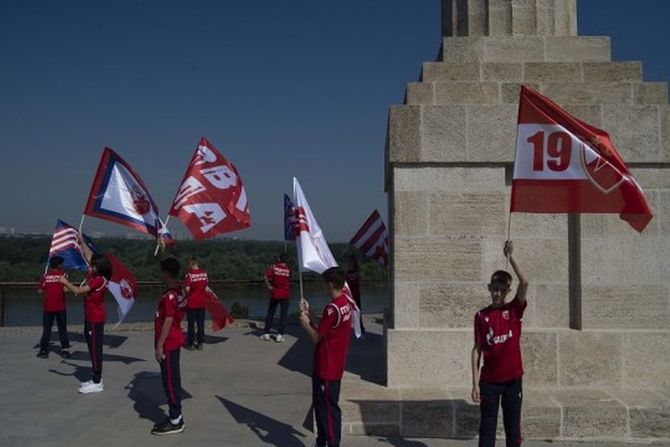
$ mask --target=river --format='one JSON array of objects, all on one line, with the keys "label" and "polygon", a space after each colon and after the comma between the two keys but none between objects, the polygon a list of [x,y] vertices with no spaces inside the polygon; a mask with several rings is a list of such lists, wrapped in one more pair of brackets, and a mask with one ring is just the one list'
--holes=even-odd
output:
[{"label": "river", "polygon": [[[5,325],[12,326],[41,325],[42,311],[42,296],[34,290],[27,288],[14,288],[10,287],[5,290],[6,306]],[[225,307],[229,310],[235,302],[248,307],[250,317],[255,318],[265,316],[268,303],[268,292],[263,285],[218,285],[213,287],[215,291],[222,300]],[[145,322],[153,320],[157,303],[162,289],[157,286],[142,286],[133,308],[126,318],[126,322]],[[364,313],[381,313],[388,305],[388,289],[386,283],[371,283],[363,285],[362,296],[362,305]],[[305,283],[305,296],[310,302],[314,310],[321,310],[329,300],[323,285],[319,283]],[[83,308],[82,297],[68,294],[68,324],[83,324]],[[116,303],[111,295],[107,292],[106,301],[109,324],[117,321]],[[297,311],[299,293],[297,284],[294,288],[289,312]]]}]

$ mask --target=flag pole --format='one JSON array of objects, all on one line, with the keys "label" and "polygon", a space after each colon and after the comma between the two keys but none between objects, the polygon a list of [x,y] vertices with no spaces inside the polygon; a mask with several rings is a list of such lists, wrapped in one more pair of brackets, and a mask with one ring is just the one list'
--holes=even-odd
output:
[{"label": "flag pole", "polygon": [[[160,247],[160,243],[157,238],[156,248],[155,249],[154,253],[154,257],[157,256]],[[163,222],[163,226],[167,229],[167,225],[170,219],[171,215],[168,214],[168,215],[166,218],[165,222]],[[157,236],[160,237],[160,234]]]},{"label": "flag pole", "polygon": [[[510,242],[511,238],[511,230],[512,214],[511,209],[508,214],[507,239],[505,240]],[[507,270],[509,265],[509,256],[506,256],[506,265],[505,269]]]},{"label": "flag pole", "polygon": [[79,233],[82,233],[83,226],[85,219],[85,214],[82,214],[82,215],[79,226],[78,231],[79,229]]}]

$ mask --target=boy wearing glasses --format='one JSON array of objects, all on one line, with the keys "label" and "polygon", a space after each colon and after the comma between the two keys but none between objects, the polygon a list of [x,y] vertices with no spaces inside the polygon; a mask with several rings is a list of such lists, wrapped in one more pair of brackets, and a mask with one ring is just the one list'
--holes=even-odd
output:
[{"label": "boy wearing glasses", "polygon": [[519,281],[516,294],[510,302],[504,301],[511,289],[512,277],[508,272],[501,270],[494,272],[488,288],[493,303],[475,314],[474,327],[475,341],[471,356],[473,386],[471,396],[473,401],[480,404],[480,412],[479,447],[495,447],[498,408],[502,406],[507,447],[517,447],[521,445],[521,432],[520,425],[522,398],[522,380],[523,372],[520,343],[523,314],[527,304],[526,299],[528,281],[513,257],[513,243],[507,240],[504,247],[504,254],[508,259]]}]

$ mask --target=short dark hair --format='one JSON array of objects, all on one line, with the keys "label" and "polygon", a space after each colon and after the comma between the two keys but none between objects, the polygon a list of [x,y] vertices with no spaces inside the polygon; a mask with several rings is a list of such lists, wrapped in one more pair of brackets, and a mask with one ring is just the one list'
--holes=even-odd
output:
[{"label": "short dark hair", "polygon": [[504,270],[497,270],[492,274],[490,284],[499,284],[509,286],[512,284],[512,275],[508,272]]},{"label": "short dark hair", "polygon": [[113,272],[113,268],[111,262],[107,256],[100,254],[93,254],[91,257],[91,265],[94,269],[97,275],[103,276],[108,280],[110,280],[112,276]]},{"label": "short dark hair", "polygon": [[332,284],[336,288],[340,289],[344,287],[345,281],[345,274],[343,270],[339,267],[332,267],[322,272],[322,277],[325,282]]},{"label": "short dark hair", "polygon": [[289,258],[288,253],[284,252],[281,252],[278,257],[280,262],[286,263],[287,262]]},{"label": "short dark hair", "polygon": [[198,258],[194,255],[192,255],[188,257],[187,260],[189,263],[197,262],[198,260]]},{"label": "short dark hair", "polygon": [[49,267],[52,269],[56,269],[61,268],[64,262],[64,259],[60,256],[55,256],[51,257],[49,261]]},{"label": "short dark hair", "polygon": [[176,258],[172,257],[168,257],[160,261],[160,267],[161,271],[167,273],[171,278],[176,279],[178,278],[180,270],[180,263]]}]

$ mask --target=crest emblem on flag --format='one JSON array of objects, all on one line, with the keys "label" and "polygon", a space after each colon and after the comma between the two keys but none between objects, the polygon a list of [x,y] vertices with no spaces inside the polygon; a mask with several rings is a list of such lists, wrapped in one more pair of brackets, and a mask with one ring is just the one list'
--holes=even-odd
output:
[{"label": "crest emblem on flag", "polygon": [[607,132],[592,126],[574,117],[549,99],[523,85],[520,95],[516,151],[512,184],[511,212],[548,213],[616,213],[641,233],[653,217],[642,189],[614,146]]}]

